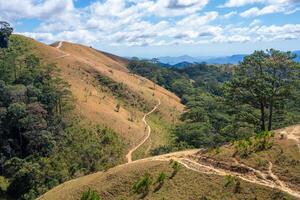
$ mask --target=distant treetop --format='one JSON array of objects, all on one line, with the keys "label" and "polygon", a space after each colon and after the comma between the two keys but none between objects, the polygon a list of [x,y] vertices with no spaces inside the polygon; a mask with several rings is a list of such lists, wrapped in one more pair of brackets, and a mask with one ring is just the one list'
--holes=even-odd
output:
[{"label": "distant treetop", "polygon": [[13,29],[10,25],[9,23],[2,21],[0,21],[0,48],[7,48],[8,46],[9,38],[13,31]]}]

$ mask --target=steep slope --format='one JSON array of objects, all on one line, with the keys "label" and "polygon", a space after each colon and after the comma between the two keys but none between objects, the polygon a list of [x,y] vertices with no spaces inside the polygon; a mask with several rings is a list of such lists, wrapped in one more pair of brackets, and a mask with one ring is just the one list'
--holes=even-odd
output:
[{"label": "steep slope", "polygon": [[159,99],[161,103],[155,114],[164,121],[171,122],[182,112],[183,108],[179,98],[172,93],[148,80],[142,77],[129,73],[126,67],[127,60],[117,56],[99,51],[82,45],[65,42],[56,42],[51,47],[29,38],[25,38],[31,43],[34,54],[40,56],[45,63],[54,63],[59,67],[61,76],[70,84],[73,95],[75,97],[76,111],[82,118],[82,122],[88,124],[99,124],[103,126],[111,127],[123,137],[128,145],[128,149],[135,146],[141,142],[147,135],[145,126],[142,120],[143,115],[151,110]]},{"label": "steep slope", "polygon": [[[254,152],[247,157],[241,157],[234,155],[234,145],[226,145],[216,150],[194,150],[179,152],[138,160],[128,164],[118,166],[105,172],[101,172],[67,182],[55,188],[38,199],[79,199],[82,192],[90,188],[97,191],[103,199],[137,199],[141,197],[131,191],[135,182],[141,178],[145,174],[149,172],[154,182],[161,172],[165,172],[168,178],[165,181],[162,186],[157,189],[157,184],[152,184],[149,192],[145,198],[150,199],[225,199],[300,199],[299,177],[300,161],[299,148],[300,126],[287,127],[289,128],[276,131],[275,137],[272,138],[272,147],[262,151]],[[177,174],[172,177],[173,170],[170,161],[176,161],[181,164],[181,168]]]}]

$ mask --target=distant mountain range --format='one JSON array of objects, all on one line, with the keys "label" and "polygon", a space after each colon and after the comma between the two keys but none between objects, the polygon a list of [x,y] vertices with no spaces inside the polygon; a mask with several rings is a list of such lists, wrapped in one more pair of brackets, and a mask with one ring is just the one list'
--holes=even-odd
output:
[{"label": "distant mountain range", "polygon": [[[219,57],[193,57],[186,55],[175,57],[165,56],[167,57],[158,57],[159,62],[177,67],[183,67],[189,64],[194,63],[198,63],[205,62],[209,64],[237,64],[242,61],[246,54],[237,54],[235,55]],[[298,51],[294,51],[292,52],[298,56],[295,59],[296,62],[300,62],[300,50]]]}]

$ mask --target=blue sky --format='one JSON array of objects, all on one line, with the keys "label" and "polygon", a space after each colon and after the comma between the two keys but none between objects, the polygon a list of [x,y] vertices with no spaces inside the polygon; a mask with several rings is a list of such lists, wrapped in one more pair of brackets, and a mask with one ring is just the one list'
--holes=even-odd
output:
[{"label": "blue sky", "polygon": [[215,56],[250,53],[255,50],[260,49],[276,48],[284,51],[300,49],[300,0],[8,0],[0,0],[0,20],[10,21],[16,32],[34,38],[42,42],[51,43],[60,40],[64,40],[89,45],[99,49],[123,56],[151,57],[189,55],[194,56]]}]

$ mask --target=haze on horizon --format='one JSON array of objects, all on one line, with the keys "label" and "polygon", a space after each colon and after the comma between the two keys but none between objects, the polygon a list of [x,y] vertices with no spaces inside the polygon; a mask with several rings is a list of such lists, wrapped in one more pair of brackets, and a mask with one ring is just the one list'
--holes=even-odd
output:
[{"label": "haze on horizon", "polygon": [[177,56],[181,55],[200,56],[218,56],[236,54],[246,54],[258,49],[274,48],[286,51],[299,50],[300,46],[300,0],[222,0],[218,1],[206,0],[98,0],[0,0],[0,21],[8,21],[15,28],[15,32],[34,38],[42,42],[49,43],[62,40],[90,45],[96,48],[123,56],[131,57],[135,56],[147,58],[163,56]]}]

